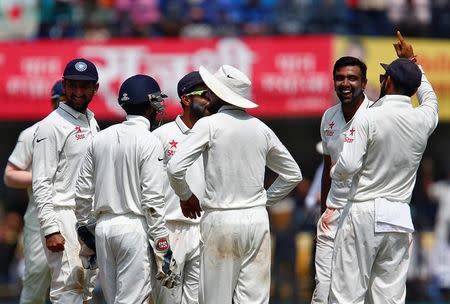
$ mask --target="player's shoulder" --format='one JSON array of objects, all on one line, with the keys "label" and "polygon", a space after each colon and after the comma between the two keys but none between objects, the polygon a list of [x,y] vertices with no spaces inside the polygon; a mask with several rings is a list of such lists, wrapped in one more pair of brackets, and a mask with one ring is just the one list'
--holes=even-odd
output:
[{"label": "player's shoulder", "polygon": [[324,120],[325,119],[332,117],[338,113],[341,112],[341,105],[342,104],[338,103],[334,105],[325,110],[325,111],[322,116]]},{"label": "player's shoulder", "polygon": [[176,121],[170,121],[160,126],[151,132],[157,136],[163,135],[172,132],[177,126],[175,122]]}]

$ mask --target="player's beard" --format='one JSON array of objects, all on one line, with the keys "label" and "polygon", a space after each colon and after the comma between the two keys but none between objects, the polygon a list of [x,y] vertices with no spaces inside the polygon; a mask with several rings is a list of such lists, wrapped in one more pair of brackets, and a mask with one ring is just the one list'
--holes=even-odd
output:
[{"label": "player's beard", "polygon": [[83,96],[77,99],[75,97],[67,98],[67,100],[65,102],[68,106],[81,113],[85,113],[89,104],[91,100],[86,96]]},{"label": "player's beard", "polygon": [[208,115],[207,105],[203,105],[203,106],[195,102],[192,102],[191,105],[191,112],[194,118],[198,120],[199,119],[207,115]]}]

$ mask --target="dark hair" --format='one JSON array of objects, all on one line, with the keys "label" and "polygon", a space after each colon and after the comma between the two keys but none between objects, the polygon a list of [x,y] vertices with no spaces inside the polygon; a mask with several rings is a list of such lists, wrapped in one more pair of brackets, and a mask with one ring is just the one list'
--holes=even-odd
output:
[{"label": "dark hair", "polygon": [[359,59],[355,57],[349,56],[345,56],[340,58],[335,62],[333,69],[333,80],[334,78],[337,70],[343,67],[348,66],[359,66],[361,71],[362,79],[367,79],[367,68],[366,64]]},{"label": "dark hair", "polygon": [[149,103],[144,103],[146,104],[126,104],[122,105],[122,107],[128,115],[143,115],[148,108],[149,107]]}]

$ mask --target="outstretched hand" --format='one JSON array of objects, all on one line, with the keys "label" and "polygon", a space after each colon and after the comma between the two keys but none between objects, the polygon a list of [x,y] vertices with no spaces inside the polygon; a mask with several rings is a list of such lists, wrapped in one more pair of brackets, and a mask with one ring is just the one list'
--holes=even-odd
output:
[{"label": "outstretched hand", "polygon": [[406,41],[400,32],[401,31],[397,31],[397,34],[398,42],[394,43],[393,45],[398,57],[400,58],[404,58],[409,59],[415,57],[414,52],[411,44],[407,42]]}]

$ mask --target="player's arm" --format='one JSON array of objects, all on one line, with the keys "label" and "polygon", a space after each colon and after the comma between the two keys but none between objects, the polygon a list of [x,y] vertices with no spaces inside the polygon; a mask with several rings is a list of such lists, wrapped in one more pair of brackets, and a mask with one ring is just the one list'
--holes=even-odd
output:
[{"label": "player's arm", "polygon": [[46,245],[49,250],[56,252],[64,250],[64,238],[59,232],[59,226],[54,211],[54,206],[52,190],[53,188],[53,180],[56,173],[59,159],[59,149],[57,145],[56,134],[52,126],[48,124],[41,123],[36,133],[35,140],[32,167],[32,180],[33,194],[38,212],[38,217],[43,235],[46,239]]},{"label": "player's arm", "polygon": [[303,179],[301,171],[298,165],[289,152],[270,128],[268,131],[268,135],[270,143],[270,148],[266,160],[266,165],[274,172],[278,174],[278,176],[267,191],[267,205],[272,205],[279,201],[289,194],[292,189]]},{"label": "player's arm", "polygon": [[30,127],[21,132],[18,139],[15,147],[8,160],[4,173],[4,179],[5,185],[12,188],[23,189],[30,187],[32,183],[32,176],[28,169],[31,165],[33,156],[32,154],[33,148],[33,144],[34,128]]},{"label": "player's arm", "polygon": [[84,159],[82,164],[80,168],[80,172],[76,182],[75,189],[75,213],[77,220],[79,226],[85,226],[89,223],[92,223],[94,220],[94,216],[92,211],[93,207],[93,198],[95,190],[95,183],[94,178],[95,166],[93,148],[93,143],[92,141],[88,148]]},{"label": "player's arm", "polygon": [[20,189],[24,189],[32,185],[32,177],[31,172],[26,171],[19,168],[13,164],[9,162],[8,162],[5,169],[4,176],[4,182],[6,186],[13,188]]},{"label": "player's arm", "polygon": [[354,133],[353,138],[347,138],[344,142],[343,149],[337,162],[330,170],[330,174],[332,179],[343,181],[349,179],[361,169],[364,157],[366,153],[369,139],[369,121],[366,115],[361,115],[356,117],[352,125],[352,129]]},{"label": "player's arm", "polygon": [[326,205],[327,197],[331,187],[331,178],[330,174],[332,163],[330,155],[323,154],[323,159],[324,163],[322,176],[321,181],[321,213],[324,213],[327,207]]},{"label": "player's arm", "polygon": [[154,253],[157,267],[156,278],[161,281],[162,285],[168,288],[171,288],[179,284],[179,277],[177,273],[177,266],[176,262],[173,258],[172,251],[170,247],[168,230],[165,225],[164,210],[164,202],[163,185],[164,173],[162,161],[164,152],[162,146],[159,141],[155,138],[155,144],[151,146],[147,146],[141,151],[142,155],[140,187],[142,190],[141,202],[143,211],[147,222],[148,227],[149,241]]},{"label": "player's arm", "polygon": [[179,148],[168,164],[167,170],[171,187],[180,198],[180,202],[183,213],[186,217],[193,218],[200,216],[201,209],[197,197],[193,194],[186,181],[186,169],[190,166],[197,160],[209,144],[210,135],[209,130],[210,127],[208,119],[202,119],[195,124],[188,136],[184,139]]}]

